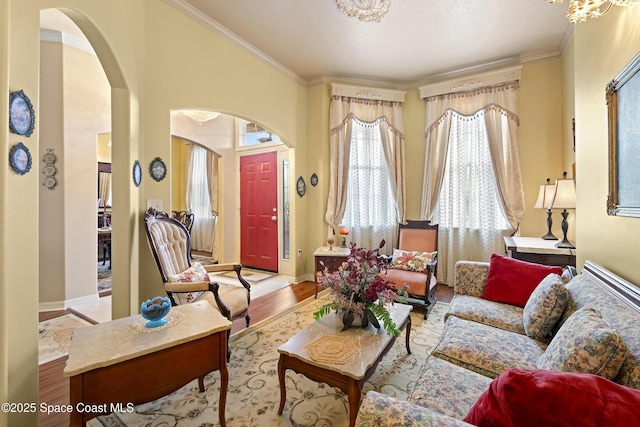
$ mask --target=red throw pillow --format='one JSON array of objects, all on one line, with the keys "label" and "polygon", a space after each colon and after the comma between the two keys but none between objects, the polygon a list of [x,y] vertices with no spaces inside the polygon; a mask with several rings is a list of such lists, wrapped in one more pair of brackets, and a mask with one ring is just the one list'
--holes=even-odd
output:
[{"label": "red throw pillow", "polygon": [[544,265],[526,262],[494,253],[491,257],[487,279],[482,298],[493,301],[524,307],[533,291],[544,278],[552,273],[560,275],[563,272],[561,267]]},{"label": "red throw pillow", "polygon": [[538,370],[508,369],[496,378],[473,406],[464,421],[480,427],[521,427],[592,426],[640,426],[640,391],[620,385],[597,375]]}]

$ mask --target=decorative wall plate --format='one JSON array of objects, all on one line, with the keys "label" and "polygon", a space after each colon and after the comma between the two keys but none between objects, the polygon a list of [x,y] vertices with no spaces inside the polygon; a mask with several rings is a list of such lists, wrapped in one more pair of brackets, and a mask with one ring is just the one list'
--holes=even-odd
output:
[{"label": "decorative wall plate", "polygon": [[48,164],[52,164],[56,162],[58,160],[53,152],[53,149],[48,149],[47,153],[43,156],[43,161]]},{"label": "decorative wall plate", "polygon": [[52,164],[47,164],[43,169],[43,174],[44,172],[45,176],[50,177],[54,176],[57,172],[57,171],[56,167]]},{"label": "decorative wall plate", "polygon": [[17,173],[21,175],[25,174],[31,169],[32,163],[32,158],[29,149],[24,145],[20,142],[12,147],[10,151],[9,158],[10,164],[13,170]]},{"label": "decorative wall plate", "polygon": [[301,197],[303,197],[306,192],[306,185],[304,180],[302,176],[300,176],[297,181],[297,188],[296,186],[297,194]]},{"label": "decorative wall plate", "polygon": [[32,103],[27,95],[21,90],[19,92],[11,92],[9,102],[9,127],[11,132],[28,137],[32,134],[35,124],[35,114]]},{"label": "decorative wall plate", "polygon": [[165,178],[167,171],[166,166],[160,157],[156,157],[150,164],[150,173],[153,179],[157,181],[161,181]]},{"label": "decorative wall plate", "polygon": [[137,187],[140,185],[141,181],[142,174],[141,170],[141,166],[138,160],[136,160],[133,165],[132,172],[133,181],[135,186]]},{"label": "decorative wall plate", "polygon": [[44,181],[43,184],[48,190],[52,190],[56,188],[57,182],[54,176],[47,176]]},{"label": "decorative wall plate", "polygon": [[318,177],[316,173],[313,173],[310,178],[310,181],[311,185],[315,187],[318,183]]}]

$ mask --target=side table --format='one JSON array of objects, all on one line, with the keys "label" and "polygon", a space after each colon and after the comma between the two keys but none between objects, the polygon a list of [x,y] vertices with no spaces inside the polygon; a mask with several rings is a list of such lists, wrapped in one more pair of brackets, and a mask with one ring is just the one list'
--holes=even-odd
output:
[{"label": "side table", "polygon": [[541,238],[508,236],[504,238],[505,246],[508,254],[513,258],[529,262],[563,267],[569,265],[576,267],[576,262],[575,249],[558,248],[554,246],[559,240],[545,240]]},{"label": "side table", "polygon": [[346,259],[350,252],[350,249],[334,245],[331,251],[328,246],[324,246],[318,248],[314,253],[315,262],[314,281],[316,285],[315,296],[317,298],[318,289],[317,278],[318,273],[323,271],[326,266],[329,272],[335,272]]},{"label": "side table", "polygon": [[136,315],[74,330],[64,373],[64,377],[70,377],[70,402],[74,409],[70,418],[70,426],[84,426],[86,422],[95,416],[129,408],[131,404],[136,405],[148,402],[169,394],[197,378],[200,391],[204,391],[204,375],[219,369],[221,380],[219,407],[219,423],[225,427],[225,409],[228,384],[228,372],[226,364],[227,350],[227,334],[232,324],[206,301],[202,301],[174,307],[170,310],[182,319],[167,327],[144,330],[144,319]]}]

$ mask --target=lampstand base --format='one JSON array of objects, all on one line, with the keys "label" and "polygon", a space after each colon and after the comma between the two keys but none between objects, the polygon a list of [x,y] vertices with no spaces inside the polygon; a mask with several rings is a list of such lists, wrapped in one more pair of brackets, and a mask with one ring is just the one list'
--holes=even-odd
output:
[{"label": "lampstand base", "polygon": [[563,239],[563,240],[555,245],[557,248],[561,248],[574,249],[576,248],[571,242],[566,239]]},{"label": "lampstand base", "polygon": [[547,240],[557,240],[559,239],[550,232],[549,231],[546,235],[542,236],[542,239]]}]

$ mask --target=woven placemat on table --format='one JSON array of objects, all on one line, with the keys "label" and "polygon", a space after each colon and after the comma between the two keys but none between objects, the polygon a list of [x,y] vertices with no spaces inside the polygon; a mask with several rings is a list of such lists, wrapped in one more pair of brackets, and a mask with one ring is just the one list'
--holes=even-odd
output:
[{"label": "woven placemat on table", "polygon": [[354,343],[352,338],[346,336],[322,335],[313,341],[305,345],[305,348],[313,360],[320,362],[336,364],[344,364],[359,352],[360,348]]}]

